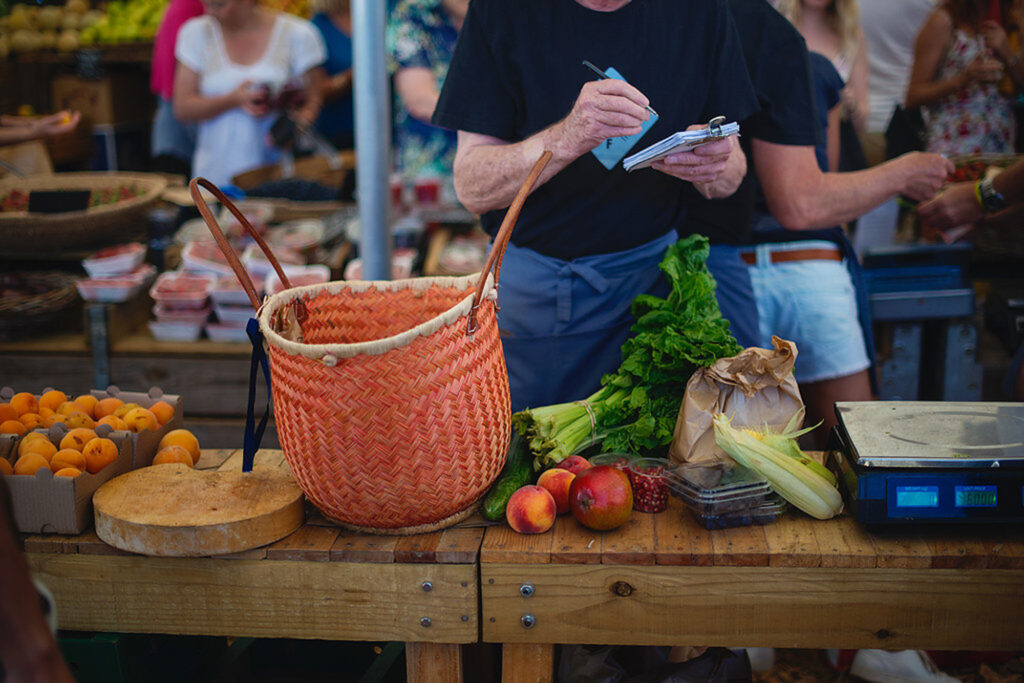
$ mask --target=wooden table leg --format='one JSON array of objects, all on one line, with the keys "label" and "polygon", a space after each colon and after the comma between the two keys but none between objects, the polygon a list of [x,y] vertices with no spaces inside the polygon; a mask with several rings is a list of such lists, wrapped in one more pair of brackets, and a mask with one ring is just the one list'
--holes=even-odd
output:
[{"label": "wooden table leg", "polygon": [[407,677],[408,683],[459,682],[463,681],[463,674],[461,646],[456,644],[425,643],[419,642],[406,642],[406,653]]},{"label": "wooden table leg", "polygon": [[502,683],[551,683],[554,679],[554,644],[531,644],[505,643],[502,647]]}]

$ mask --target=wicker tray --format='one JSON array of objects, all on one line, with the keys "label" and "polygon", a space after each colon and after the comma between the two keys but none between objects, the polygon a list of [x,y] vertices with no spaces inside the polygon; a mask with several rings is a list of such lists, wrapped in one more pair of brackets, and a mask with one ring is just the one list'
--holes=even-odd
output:
[{"label": "wicker tray", "polygon": [[11,251],[63,250],[87,246],[99,246],[124,240],[125,226],[131,222],[140,220],[146,210],[159,199],[166,185],[166,179],[157,175],[143,174],[94,172],[90,173],[63,173],[23,177],[10,177],[0,180],[0,198],[15,190],[27,192],[34,190],[83,189],[95,190],[126,185],[132,185],[144,191],[141,195],[124,201],[77,211],[54,214],[19,212],[0,212],[0,242]]},{"label": "wicker tray", "polygon": [[48,291],[32,295],[0,297],[0,340],[8,340],[48,330],[63,320],[66,312],[80,303],[80,297],[75,284],[78,278],[62,272],[39,272],[14,273],[20,279],[30,283],[39,284],[49,287]]}]

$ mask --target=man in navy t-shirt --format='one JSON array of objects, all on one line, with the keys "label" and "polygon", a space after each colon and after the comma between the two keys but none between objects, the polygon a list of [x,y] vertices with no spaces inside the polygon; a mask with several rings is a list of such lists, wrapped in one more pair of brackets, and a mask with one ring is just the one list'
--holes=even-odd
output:
[{"label": "man in navy t-shirt", "polygon": [[[745,160],[734,139],[712,143],[693,152],[671,156],[651,168],[625,173],[621,158],[671,134],[721,115],[730,121],[744,119],[757,107],[730,15],[721,0],[473,0],[432,122],[460,132],[454,171],[458,198],[467,208],[482,215],[483,228],[492,234],[529,170],[545,149],[554,154],[520,216],[501,270],[499,323],[510,376],[513,409],[583,398],[597,388],[601,375],[616,369],[631,320],[628,307],[637,294],[665,291],[656,265],[686,218],[683,188],[692,184],[706,197],[732,194],[746,170]],[[613,77],[600,81],[582,62],[588,60]]]}]

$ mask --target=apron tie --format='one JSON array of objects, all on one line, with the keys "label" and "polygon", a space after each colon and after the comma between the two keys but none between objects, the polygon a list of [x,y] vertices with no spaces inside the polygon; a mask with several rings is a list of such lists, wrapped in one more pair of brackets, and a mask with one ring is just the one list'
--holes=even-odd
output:
[{"label": "apron tie", "polygon": [[557,321],[564,322],[571,320],[572,310],[572,291],[573,275],[578,276],[600,295],[606,292],[609,287],[608,280],[592,267],[581,263],[567,262],[558,271],[559,278],[557,286]]}]

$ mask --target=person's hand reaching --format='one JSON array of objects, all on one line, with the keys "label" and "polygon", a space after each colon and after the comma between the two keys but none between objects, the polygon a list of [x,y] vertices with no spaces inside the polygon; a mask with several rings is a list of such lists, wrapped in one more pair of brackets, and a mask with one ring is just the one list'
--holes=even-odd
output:
[{"label": "person's hand reaching", "polygon": [[53,114],[42,117],[33,121],[32,125],[37,133],[36,137],[48,137],[63,134],[73,131],[77,126],[81,119],[81,112],[75,111],[64,110]]},{"label": "person's hand reaching", "polygon": [[913,201],[924,201],[932,198],[942,189],[948,178],[955,170],[953,163],[940,154],[921,152],[911,152],[898,157],[895,161],[903,168],[903,184],[899,192]]},{"label": "person's hand reaching", "polygon": [[917,212],[923,228],[940,231],[976,222],[985,215],[975,196],[974,183],[970,182],[964,182],[951,185],[932,200],[923,203],[918,206]]}]

